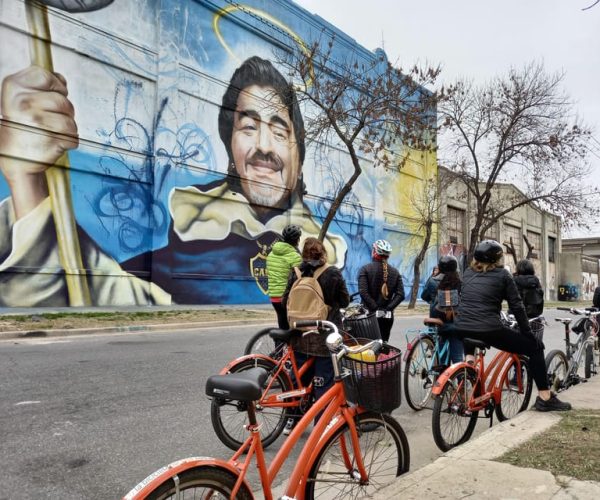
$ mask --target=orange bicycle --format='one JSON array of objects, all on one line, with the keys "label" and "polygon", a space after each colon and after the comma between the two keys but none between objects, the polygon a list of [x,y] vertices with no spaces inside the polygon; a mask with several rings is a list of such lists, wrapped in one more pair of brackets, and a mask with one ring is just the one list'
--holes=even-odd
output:
[{"label": "orange bicycle", "polygon": [[[312,383],[304,385],[302,381],[304,374],[311,370],[315,359],[309,356],[299,369],[294,350],[289,346],[291,337],[295,334],[294,330],[283,330],[271,328],[263,330],[258,334],[265,342],[267,337],[272,344],[278,346],[275,357],[257,353],[244,355],[228,363],[221,371],[221,375],[241,372],[258,367],[264,368],[269,374],[264,386],[261,398],[255,402],[256,419],[261,426],[262,447],[266,448],[276,440],[283,431],[288,418],[300,418],[308,409],[312,402]],[[246,441],[246,430],[248,402],[222,397],[213,397],[211,404],[211,423],[218,438],[231,449],[236,450]]]},{"label": "orange bicycle", "polygon": [[249,436],[229,461],[203,457],[193,457],[177,461],[162,468],[150,475],[130,491],[124,498],[128,500],[183,498],[203,498],[252,499],[253,495],[246,477],[251,464],[255,459],[265,500],[273,499],[272,487],[279,471],[303,433],[312,423],[316,416],[320,416],[305,444],[288,481],[283,498],[312,499],[325,493],[332,498],[365,498],[409,469],[409,446],[402,426],[387,413],[400,406],[401,394],[400,376],[401,366],[401,352],[388,345],[374,362],[351,358],[383,344],[377,340],[353,347],[344,345],[335,325],[327,321],[305,321],[294,325],[298,327],[316,327],[329,333],[327,342],[334,368],[334,384],[311,408],[297,424],[267,469],[259,425],[256,418],[256,403],[262,396],[268,373],[263,368],[255,368],[239,373],[212,376],[207,380],[206,391],[208,396],[246,402],[249,425],[245,426]]},{"label": "orange bicycle", "polygon": [[[530,372],[527,357],[502,351],[496,354],[486,369],[485,362],[485,352],[490,346],[482,341],[469,339],[477,347],[475,364],[464,362],[453,364],[440,375],[434,384],[432,393],[435,398],[432,419],[432,430],[435,443],[441,451],[446,451],[469,440],[475,428],[480,411],[484,411],[484,417],[490,419],[491,427],[494,412],[500,422],[506,420],[527,408],[531,397],[533,380]],[[544,321],[543,317],[529,319],[534,334],[541,334],[539,330],[543,330]]]}]

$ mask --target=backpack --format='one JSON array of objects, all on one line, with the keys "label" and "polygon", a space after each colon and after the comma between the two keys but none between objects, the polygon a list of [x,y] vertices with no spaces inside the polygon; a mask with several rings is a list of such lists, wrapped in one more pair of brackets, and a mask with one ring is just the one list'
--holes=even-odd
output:
[{"label": "backpack", "polygon": [[293,268],[297,278],[290,290],[287,301],[287,315],[290,326],[296,321],[307,320],[326,320],[328,316],[330,309],[325,303],[322,289],[318,281],[319,276],[330,266],[324,265],[315,271],[312,277],[303,277],[298,267]]},{"label": "backpack", "polygon": [[442,290],[438,289],[437,291],[435,304],[434,308],[445,316],[445,322],[453,321],[455,314],[454,309],[460,304],[460,293],[458,289],[452,289]]},{"label": "backpack", "polygon": [[526,288],[522,290],[522,300],[525,307],[525,310],[528,317],[531,318],[539,316],[543,313],[544,301],[544,293],[543,288],[537,287],[535,288]]}]

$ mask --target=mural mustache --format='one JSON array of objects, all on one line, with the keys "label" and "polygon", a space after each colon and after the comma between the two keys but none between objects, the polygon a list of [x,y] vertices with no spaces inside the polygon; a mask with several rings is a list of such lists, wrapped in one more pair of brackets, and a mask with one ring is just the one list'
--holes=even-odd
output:
[{"label": "mural mustache", "polygon": [[283,161],[280,157],[273,153],[265,153],[257,151],[246,161],[246,165],[252,167],[250,168],[266,169],[270,170],[274,172],[282,172],[284,167]]}]

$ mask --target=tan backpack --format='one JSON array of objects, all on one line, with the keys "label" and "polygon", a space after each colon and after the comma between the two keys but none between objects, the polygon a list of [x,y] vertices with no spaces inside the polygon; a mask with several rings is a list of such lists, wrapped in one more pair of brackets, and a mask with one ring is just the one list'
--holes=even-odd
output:
[{"label": "tan backpack", "polygon": [[330,309],[325,303],[322,288],[318,282],[318,278],[329,266],[326,264],[316,270],[312,277],[303,277],[298,267],[293,267],[297,278],[292,286],[288,296],[287,305],[287,316],[290,327],[293,327],[293,322],[304,320],[326,320],[328,316]]}]

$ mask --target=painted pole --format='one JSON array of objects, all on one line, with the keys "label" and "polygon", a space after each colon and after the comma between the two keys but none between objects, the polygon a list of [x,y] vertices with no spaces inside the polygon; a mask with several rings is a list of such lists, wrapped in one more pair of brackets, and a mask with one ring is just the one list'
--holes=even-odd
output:
[{"label": "painted pole", "polygon": [[[64,270],[70,306],[91,306],[91,299],[85,270],[83,265],[75,217],[73,211],[70,187],[69,160],[65,152],[53,166],[46,170],[46,176],[49,192],[52,212],[56,229],[60,263]],[[30,55],[32,64],[39,66],[49,71],[53,72],[53,65],[51,49],[51,40],[47,7],[32,0],[25,0],[25,5],[27,21],[31,35],[30,40]]]}]

